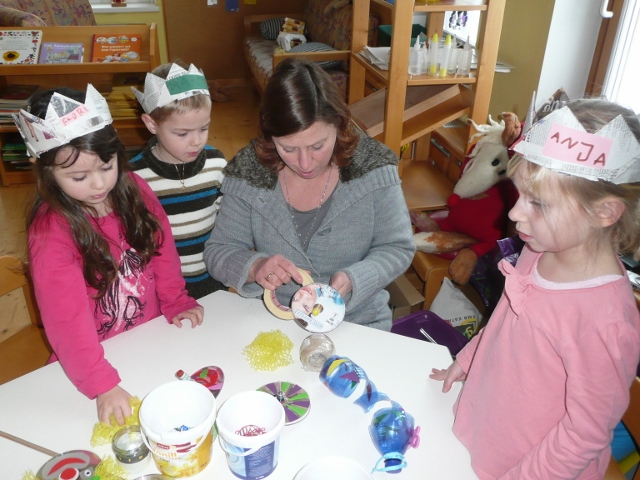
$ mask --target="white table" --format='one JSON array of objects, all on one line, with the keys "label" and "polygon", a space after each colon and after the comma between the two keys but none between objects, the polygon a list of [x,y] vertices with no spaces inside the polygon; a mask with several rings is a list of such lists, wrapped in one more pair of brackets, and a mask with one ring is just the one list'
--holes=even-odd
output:
[{"label": "white table", "polygon": [[[50,456],[0,436],[0,467],[2,478],[9,480],[21,479],[23,475],[27,470],[31,470],[35,474],[39,468],[51,458]],[[3,415],[5,410],[2,408]]]},{"label": "white table", "polygon": [[[273,381],[290,381],[302,386],[309,394],[312,403],[309,415],[303,421],[285,427],[281,437],[279,465],[269,478],[276,480],[291,480],[299,469],[311,460],[328,454],[351,457],[370,470],[380,457],[369,436],[368,429],[371,419],[361,408],[333,394],[319,381],[317,373],[303,370],[298,356],[300,344],[310,334],[291,321],[280,320],[269,313],[259,299],[249,300],[228,292],[217,292],[200,300],[205,310],[205,321],[201,327],[192,330],[187,323],[180,330],[160,318],[104,342],[106,356],[121,374],[123,388],[141,398],[158,385],[174,380],[177,369],[192,373],[205,365],[218,365],[225,372],[225,384],[217,400],[218,406],[235,393],[255,389]],[[409,467],[392,477],[400,479],[466,480],[476,478],[471,469],[469,454],[451,431],[453,419],[452,408],[460,387],[457,383],[449,394],[441,393],[441,383],[427,378],[432,367],[445,368],[452,362],[448,350],[444,347],[344,322],[329,335],[336,346],[336,354],[348,357],[363,368],[378,389],[403,406],[421,428],[421,442],[418,449],[410,448],[405,455]],[[73,387],[57,362],[0,386],[0,430],[56,452],[82,449],[93,450],[100,455],[111,454],[109,447],[90,448],[93,425],[97,420],[95,402],[87,399]],[[295,343],[291,354],[295,363],[272,372],[254,371],[242,354],[243,348],[251,343],[258,333],[278,329]],[[35,471],[42,465],[43,455],[21,446],[8,451],[3,448],[8,441],[4,439],[0,445],[0,465],[13,464],[19,475],[4,478],[18,478],[29,468]],[[192,479],[199,480],[236,479],[228,469],[223,451],[216,440],[210,465]],[[391,478],[385,473],[376,472],[374,479]],[[148,473],[158,472],[152,462]]]}]

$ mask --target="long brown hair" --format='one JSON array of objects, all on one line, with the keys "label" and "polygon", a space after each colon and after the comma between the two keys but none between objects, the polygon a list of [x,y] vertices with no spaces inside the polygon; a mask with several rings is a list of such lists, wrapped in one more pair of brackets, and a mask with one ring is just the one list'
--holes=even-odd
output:
[{"label": "long brown hair", "polygon": [[112,282],[116,279],[118,271],[118,263],[111,253],[108,241],[92,224],[88,216],[97,214],[93,208],[66,195],[56,182],[53,173],[55,168],[68,168],[75,163],[82,152],[96,154],[106,165],[116,154],[117,160],[118,176],[115,187],[109,194],[108,199],[114,212],[121,220],[127,242],[140,254],[143,266],[149,263],[163,241],[163,233],[159,221],[150,213],[143,200],[141,192],[133,179],[128,174],[129,169],[125,154],[124,147],[112,125],[109,125],[99,130],[74,139],[61,147],[42,153],[35,163],[34,170],[36,181],[36,196],[27,218],[27,231],[39,217],[48,218],[52,214],[58,214],[65,218],[68,223],[70,233],[76,246],[83,258],[83,272],[86,283],[97,290],[97,297],[103,296]]},{"label": "long brown hair", "polygon": [[271,77],[263,95],[260,108],[259,131],[255,146],[259,161],[265,166],[276,172],[284,167],[273,142],[273,137],[283,137],[304,131],[317,122],[323,122],[334,126],[338,132],[331,162],[339,167],[349,166],[360,137],[352,124],[350,112],[337,87],[329,75],[313,62],[294,58],[290,58],[279,64]]}]

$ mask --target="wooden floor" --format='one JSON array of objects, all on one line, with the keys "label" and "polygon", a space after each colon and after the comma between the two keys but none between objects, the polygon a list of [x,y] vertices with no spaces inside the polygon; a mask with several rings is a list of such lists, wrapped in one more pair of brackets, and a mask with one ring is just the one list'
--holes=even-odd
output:
[{"label": "wooden floor", "polygon": [[[259,97],[251,87],[238,87],[228,89],[233,101],[222,103],[213,103],[211,127],[209,133],[209,144],[223,152],[226,158],[230,159],[256,135],[258,122]],[[34,184],[0,187],[0,255],[11,255],[24,259],[26,254],[25,215],[33,198]],[[0,298],[0,342],[16,334],[30,324],[23,298],[19,292]],[[15,368],[5,362],[0,363],[0,384],[24,373],[15,360]],[[24,356],[42,358],[43,341],[33,341],[33,352],[21,352]]]}]

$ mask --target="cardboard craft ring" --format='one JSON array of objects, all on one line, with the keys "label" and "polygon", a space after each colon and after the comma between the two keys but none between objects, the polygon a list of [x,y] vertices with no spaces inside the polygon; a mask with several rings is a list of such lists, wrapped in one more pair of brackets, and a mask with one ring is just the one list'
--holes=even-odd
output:
[{"label": "cardboard craft ring", "polygon": [[[275,290],[264,289],[263,300],[268,310],[275,316],[281,319],[288,320],[294,320],[294,315],[292,309],[283,305],[278,301]],[[302,286],[305,286],[314,282],[309,273],[304,270],[298,269],[303,279]]]}]

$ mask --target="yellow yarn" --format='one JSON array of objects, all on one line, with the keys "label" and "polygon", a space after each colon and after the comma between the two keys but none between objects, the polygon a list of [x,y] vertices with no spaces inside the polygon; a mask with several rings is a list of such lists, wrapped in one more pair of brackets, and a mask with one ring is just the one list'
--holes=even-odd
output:
[{"label": "yellow yarn", "polygon": [[[114,415],[111,413],[110,420],[110,426],[102,422],[97,422],[94,426],[92,436],[90,442],[93,447],[104,445],[110,445],[113,439],[113,437],[124,425],[119,425],[116,420]],[[131,397],[128,402],[132,408],[132,415],[125,417],[125,425],[135,425],[139,425],[138,412],[142,401],[137,397]]]},{"label": "yellow yarn", "polygon": [[293,363],[291,352],[294,343],[284,334],[279,330],[274,330],[269,332],[260,332],[252,342],[242,352],[254,370],[269,371],[273,371],[280,367]]},{"label": "yellow yarn", "polygon": [[128,478],[127,473],[121,465],[116,461],[114,457],[108,455],[102,458],[94,473],[94,477],[96,477],[102,480],[120,480],[124,478]]}]

